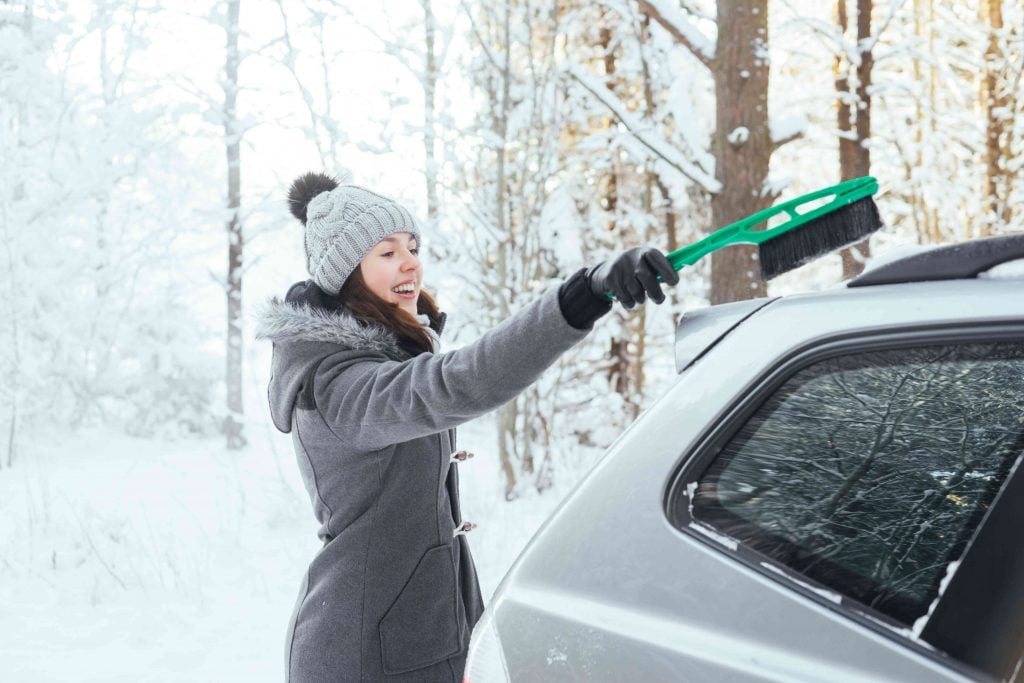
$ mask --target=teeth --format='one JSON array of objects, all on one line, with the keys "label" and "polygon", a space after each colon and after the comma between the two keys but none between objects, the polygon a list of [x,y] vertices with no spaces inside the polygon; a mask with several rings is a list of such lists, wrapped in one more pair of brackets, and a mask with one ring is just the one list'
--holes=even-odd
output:
[{"label": "teeth", "polygon": [[404,284],[406,285],[401,285],[394,288],[391,290],[397,293],[410,293],[415,290],[413,284]]}]

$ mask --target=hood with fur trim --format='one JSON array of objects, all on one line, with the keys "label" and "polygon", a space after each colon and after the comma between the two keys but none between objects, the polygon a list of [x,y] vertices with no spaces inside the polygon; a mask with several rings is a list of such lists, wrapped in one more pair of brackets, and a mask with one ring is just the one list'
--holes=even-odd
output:
[{"label": "hood with fur trim", "polygon": [[349,349],[361,349],[383,353],[391,358],[398,359],[407,354],[399,347],[396,337],[390,331],[378,326],[362,325],[345,310],[332,311],[312,306],[306,303],[291,303],[275,299],[265,305],[259,316],[256,332],[256,339],[267,339],[277,343],[291,341],[326,342],[339,345]]},{"label": "hood with fur trim", "polygon": [[[275,298],[266,303],[256,315],[256,338],[274,341],[271,381],[268,392],[272,417],[276,427],[286,433],[291,431],[291,413],[296,404],[303,406],[305,401],[312,401],[312,388],[308,379],[325,356],[346,351],[355,354],[380,354],[391,360],[402,361],[414,356],[411,350],[401,345],[392,331],[382,326],[360,323],[345,306],[326,293],[310,280],[293,284],[283,301]],[[429,326],[436,346],[448,316],[442,312],[438,324]]]}]

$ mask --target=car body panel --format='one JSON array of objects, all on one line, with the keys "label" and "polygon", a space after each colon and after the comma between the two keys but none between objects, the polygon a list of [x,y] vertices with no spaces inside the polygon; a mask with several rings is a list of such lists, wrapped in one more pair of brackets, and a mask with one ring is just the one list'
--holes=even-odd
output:
[{"label": "car body panel", "polygon": [[677,326],[675,335],[674,350],[677,373],[681,373],[705,353],[716,343],[744,320],[761,308],[771,303],[776,298],[758,298],[699,309],[683,314]]},{"label": "car body panel", "polygon": [[665,395],[635,421],[534,537],[498,588],[491,605],[513,680],[737,680],[853,680],[956,681],[973,679],[923,642],[909,648],[903,635],[865,626],[805,595],[781,577],[746,566],[721,550],[733,542],[723,537],[696,538],[672,527],[665,515],[666,490],[681,460],[724,412],[759,382],[766,370],[797,349],[840,335],[882,330],[997,322],[1024,322],[1024,281],[973,280],[869,287],[788,297],[759,308],[691,365]]}]

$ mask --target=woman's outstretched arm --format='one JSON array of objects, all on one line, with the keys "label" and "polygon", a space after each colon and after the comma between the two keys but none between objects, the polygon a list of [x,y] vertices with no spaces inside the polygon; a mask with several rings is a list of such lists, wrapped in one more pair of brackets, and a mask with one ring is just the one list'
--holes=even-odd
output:
[{"label": "woman's outstretched arm", "polygon": [[535,381],[541,373],[588,334],[598,313],[607,312],[611,305],[600,302],[590,306],[585,299],[566,299],[568,317],[585,328],[580,329],[569,322],[558,299],[583,278],[582,272],[573,276],[560,288],[552,288],[528,306],[460,349],[436,355],[425,353],[401,362],[341,351],[324,359],[313,377],[314,402],[329,426],[340,437],[350,441],[358,448],[371,450],[451,428],[502,406]]}]

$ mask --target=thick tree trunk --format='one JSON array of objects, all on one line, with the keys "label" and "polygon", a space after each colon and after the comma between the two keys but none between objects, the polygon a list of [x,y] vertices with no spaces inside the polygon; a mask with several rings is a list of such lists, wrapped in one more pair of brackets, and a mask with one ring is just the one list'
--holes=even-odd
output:
[{"label": "thick tree trunk", "polygon": [[[870,149],[868,145],[870,134],[871,101],[869,92],[873,62],[872,49],[865,47],[871,35],[872,0],[856,0],[857,10],[857,43],[860,60],[856,67],[856,88],[852,91],[849,77],[852,67],[840,52],[836,58],[836,85],[838,105],[840,176],[843,181],[870,174]],[[843,280],[852,278],[863,272],[865,260],[871,255],[868,239],[841,251]],[[847,10],[847,0],[837,0],[837,25],[844,36],[849,26]]]},{"label": "thick tree trunk", "polygon": [[[716,160],[716,177],[722,184],[722,190],[711,198],[713,227],[722,227],[769,206],[775,198],[765,188],[772,148],[768,122],[768,100],[769,68],[767,18],[768,0],[720,0],[717,4],[717,24],[720,28],[713,68],[716,96],[716,127],[712,149]],[[756,246],[733,246],[712,255],[710,302],[716,304],[764,296],[767,289],[760,275]]]},{"label": "thick tree trunk", "polygon": [[227,300],[227,335],[226,366],[227,412],[223,425],[227,448],[231,450],[242,448],[246,442],[243,433],[242,372],[242,336],[241,321],[242,299],[242,263],[244,246],[242,225],[239,218],[240,196],[240,132],[236,108],[237,101],[239,57],[238,44],[240,0],[229,0],[226,30],[227,37],[226,50],[227,54],[226,67],[224,121],[228,174],[228,207],[230,214],[227,226],[229,248],[226,290]]}]

